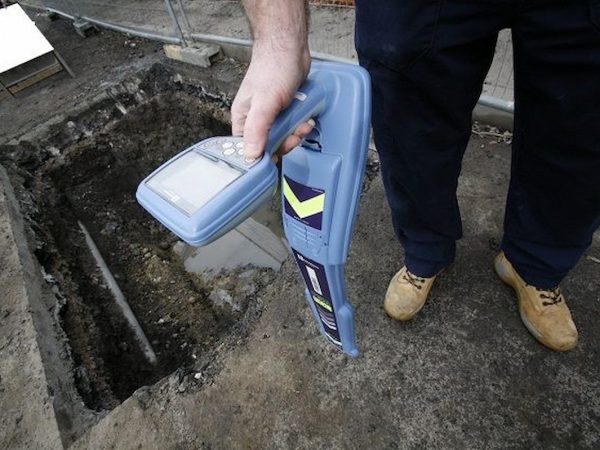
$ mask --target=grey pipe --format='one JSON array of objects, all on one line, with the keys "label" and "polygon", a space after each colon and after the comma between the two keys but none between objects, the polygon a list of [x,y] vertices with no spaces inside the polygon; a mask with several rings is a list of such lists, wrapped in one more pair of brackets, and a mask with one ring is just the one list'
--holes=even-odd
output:
[{"label": "grey pipe", "polygon": [[78,224],[85,237],[85,241],[91,252],[95,260],[97,265],[101,272],[105,281],[113,295],[115,301],[120,308],[131,329],[134,333],[142,351],[148,361],[152,364],[156,364],[157,360],[156,355],[152,347],[138,321],[126,300],[118,284],[104,260],[100,252],[88,231],[82,223],[78,221]]}]

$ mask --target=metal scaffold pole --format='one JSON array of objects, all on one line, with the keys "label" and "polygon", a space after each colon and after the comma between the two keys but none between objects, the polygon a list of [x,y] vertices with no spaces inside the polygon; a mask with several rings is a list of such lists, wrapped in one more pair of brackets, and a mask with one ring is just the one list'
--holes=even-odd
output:
[{"label": "metal scaffold pole", "polygon": [[179,38],[183,47],[187,47],[187,43],[185,39],[181,28],[178,20],[175,14],[171,0],[165,0],[165,4],[168,12],[172,20],[173,24],[173,28],[175,33]]}]

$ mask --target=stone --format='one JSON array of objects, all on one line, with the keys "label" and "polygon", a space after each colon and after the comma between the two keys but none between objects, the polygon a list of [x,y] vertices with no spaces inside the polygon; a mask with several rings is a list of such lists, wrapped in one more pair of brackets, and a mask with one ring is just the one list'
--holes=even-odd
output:
[{"label": "stone", "polygon": [[211,66],[210,58],[220,53],[220,48],[218,45],[210,44],[194,44],[194,47],[182,47],[178,45],[167,44],[163,46],[165,54],[168,58],[173,59],[206,68]]}]

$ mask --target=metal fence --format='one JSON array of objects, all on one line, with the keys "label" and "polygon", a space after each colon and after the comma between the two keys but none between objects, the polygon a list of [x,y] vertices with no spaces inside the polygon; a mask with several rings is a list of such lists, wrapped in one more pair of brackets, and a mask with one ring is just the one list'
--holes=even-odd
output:
[{"label": "metal fence", "polygon": [[[21,4],[51,11],[81,22],[89,22],[99,26],[155,40],[183,45],[193,45],[194,41],[226,42],[241,45],[249,45],[251,37],[249,26],[240,0],[33,0],[23,0]],[[309,43],[312,51],[321,57],[357,61],[354,46],[354,0],[310,0],[311,20]],[[482,104],[512,112],[513,88],[512,44],[509,30],[500,33],[493,63],[483,88]]]},{"label": "metal fence", "polygon": [[173,2],[166,0],[125,0],[121,1],[111,0],[27,0],[18,2],[24,6],[49,11],[70,19],[74,20],[75,25],[87,22],[105,28],[163,42],[187,45],[174,10]]}]

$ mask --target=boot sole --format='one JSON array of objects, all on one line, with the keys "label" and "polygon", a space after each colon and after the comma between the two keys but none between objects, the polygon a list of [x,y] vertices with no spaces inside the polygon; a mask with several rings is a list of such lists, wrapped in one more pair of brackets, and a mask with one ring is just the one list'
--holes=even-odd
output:
[{"label": "boot sole", "polygon": [[425,302],[415,311],[410,315],[402,318],[392,315],[388,310],[385,300],[384,301],[384,310],[388,317],[389,317],[394,320],[399,321],[405,322],[410,320],[413,319],[416,314],[421,311],[425,304]]}]

